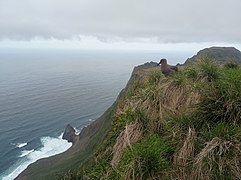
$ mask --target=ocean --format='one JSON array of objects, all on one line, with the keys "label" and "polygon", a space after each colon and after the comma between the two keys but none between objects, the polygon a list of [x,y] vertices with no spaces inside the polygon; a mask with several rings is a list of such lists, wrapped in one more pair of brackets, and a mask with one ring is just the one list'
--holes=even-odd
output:
[{"label": "ocean", "polygon": [[159,59],[164,57],[170,59],[172,64],[181,63],[192,54],[185,52],[181,52],[134,51],[94,50],[64,50],[14,49],[0,49],[0,179],[7,180],[12,180],[30,164],[41,158],[48,157],[65,151],[72,145],[66,141],[61,139],[65,126],[70,123],[78,132],[97,118],[114,102],[117,97],[119,92],[124,88],[129,79],[134,66],[138,65],[151,61],[159,61]]}]

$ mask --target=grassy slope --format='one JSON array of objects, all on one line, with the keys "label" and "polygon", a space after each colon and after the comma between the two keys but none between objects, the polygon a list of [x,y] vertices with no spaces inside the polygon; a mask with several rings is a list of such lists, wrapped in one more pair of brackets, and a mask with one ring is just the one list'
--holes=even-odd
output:
[{"label": "grassy slope", "polygon": [[[164,77],[154,63],[146,64],[135,69],[127,86],[118,99],[114,107],[101,118],[102,125],[93,125],[97,131],[77,146],[70,151],[49,161],[55,165],[47,166],[49,171],[36,164],[31,167],[22,175],[27,175],[33,179],[39,178],[78,179],[86,177],[90,179],[208,179],[239,179],[241,175],[241,153],[240,149],[241,129],[241,118],[240,114],[241,106],[241,71],[234,63],[221,67],[205,59],[192,67],[188,67],[177,74],[169,77]],[[85,148],[81,148],[84,143]]]},{"label": "grassy slope", "polygon": [[206,179],[239,179],[241,176],[241,141],[241,118],[240,114],[241,106],[241,71],[236,65],[221,67],[205,59],[192,67],[188,67],[171,77],[165,77],[155,68],[141,69],[135,75],[135,79],[129,85],[124,101],[118,104],[113,123],[111,129],[108,133],[103,143],[99,146],[92,159],[87,162],[83,167],[79,169],[78,173],[70,172],[64,175],[63,179],[80,179],[87,176],[91,179]]}]

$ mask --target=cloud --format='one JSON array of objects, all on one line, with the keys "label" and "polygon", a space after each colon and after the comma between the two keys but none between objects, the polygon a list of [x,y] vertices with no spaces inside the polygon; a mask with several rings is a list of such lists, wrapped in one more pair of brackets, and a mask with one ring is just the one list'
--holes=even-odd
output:
[{"label": "cloud", "polygon": [[0,40],[6,39],[15,40],[30,40],[36,38],[42,38],[49,39],[53,38],[61,40],[76,38],[80,36],[93,36],[97,37],[102,41],[111,41],[115,40],[130,41],[140,41],[144,39],[150,39],[154,41],[165,43],[200,42],[216,42],[241,43],[241,23],[240,19],[241,15],[241,0],[235,0],[230,1],[224,0],[181,0],[170,0],[168,1],[160,0],[81,0],[9,0],[0,0]]}]

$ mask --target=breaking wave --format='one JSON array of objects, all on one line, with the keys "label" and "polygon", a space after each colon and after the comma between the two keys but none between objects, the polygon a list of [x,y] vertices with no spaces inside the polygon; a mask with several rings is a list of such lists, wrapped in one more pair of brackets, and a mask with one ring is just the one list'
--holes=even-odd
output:
[{"label": "breaking wave", "polygon": [[[56,138],[50,137],[43,137],[39,140],[41,140],[42,147],[38,149],[27,150],[23,150],[21,153],[20,158],[17,163],[16,163],[6,171],[2,177],[1,176],[0,179],[2,178],[2,180],[12,180],[15,178],[31,164],[42,158],[44,158],[52,156],[63,152],[70,148],[72,144],[67,142],[67,141],[62,139],[62,135],[64,134],[61,134],[60,136]],[[23,142],[21,147],[25,146],[25,144]]]}]

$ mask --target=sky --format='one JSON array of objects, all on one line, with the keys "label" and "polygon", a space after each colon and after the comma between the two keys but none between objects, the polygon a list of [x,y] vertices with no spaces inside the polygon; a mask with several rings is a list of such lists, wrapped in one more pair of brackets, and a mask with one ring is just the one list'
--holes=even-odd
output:
[{"label": "sky", "polygon": [[207,46],[234,46],[241,49],[241,0],[137,0],[20,0],[0,0],[0,47],[4,47],[65,48],[122,49],[153,49],[153,50],[174,48],[175,49],[199,48]]}]

